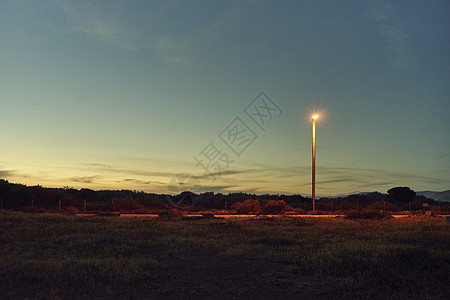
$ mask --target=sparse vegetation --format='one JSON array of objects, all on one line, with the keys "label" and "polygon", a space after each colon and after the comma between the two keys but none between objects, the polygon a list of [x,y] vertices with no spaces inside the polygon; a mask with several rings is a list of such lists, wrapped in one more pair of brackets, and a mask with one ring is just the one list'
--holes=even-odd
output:
[{"label": "sparse vegetation", "polygon": [[238,214],[254,214],[258,215],[265,214],[283,214],[287,212],[292,212],[293,208],[286,204],[286,202],[282,200],[276,200],[264,201],[262,202],[258,200],[252,199],[248,199],[243,202],[237,202],[232,206],[232,210]]},{"label": "sparse vegetation", "polygon": [[209,219],[187,220],[179,219],[139,219],[65,216],[9,212],[0,212],[0,288],[3,298],[21,299],[82,298],[210,298],[215,297],[236,298],[315,298],[324,299],[361,298],[386,299],[425,298],[450,299],[448,287],[450,268],[450,228],[442,218],[421,216],[406,217],[401,219],[361,220],[302,218],[273,218],[263,217],[245,220]]},{"label": "sparse vegetation", "polygon": [[352,210],[354,211],[349,211],[345,213],[345,218],[351,220],[365,219],[368,220],[379,220],[387,218],[392,218],[392,216],[388,213],[382,211],[376,210],[368,210],[360,211]]}]

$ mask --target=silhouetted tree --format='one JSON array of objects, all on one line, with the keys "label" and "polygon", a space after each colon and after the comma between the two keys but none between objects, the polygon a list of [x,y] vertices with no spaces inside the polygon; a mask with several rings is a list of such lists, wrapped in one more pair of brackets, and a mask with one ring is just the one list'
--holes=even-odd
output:
[{"label": "silhouetted tree", "polygon": [[392,200],[395,201],[404,203],[408,203],[409,201],[413,200],[416,195],[416,192],[415,192],[408,187],[396,187],[389,189],[387,192]]}]

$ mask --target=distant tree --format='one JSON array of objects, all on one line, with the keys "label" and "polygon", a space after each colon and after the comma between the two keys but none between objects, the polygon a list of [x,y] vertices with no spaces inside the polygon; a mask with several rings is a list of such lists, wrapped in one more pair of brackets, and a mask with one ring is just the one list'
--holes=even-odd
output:
[{"label": "distant tree", "polygon": [[248,199],[241,203],[239,202],[233,204],[232,209],[233,210],[240,214],[260,214],[264,211],[259,200],[249,199]]},{"label": "distant tree", "polygon": [[9,182],[6,180],[0,179],[0,197],[7,197],[7,195],[9,192],[11,188]]},{"label": "distant tree", "polygon": [[389,189],[387,192],[391,199],[394,201],[406,203],[414,199],[416,195],[416,192],[415,192],[408,187],[396,187]]},{"label": "distant tree", "polygon": [[137,200],[130,196],[126,196],[122,198],[116,198],[112,200],[116,209],[116,210],[123,211],[131,211],[143,208],[143,205],[138,202]]},{"label": "distant tree", "polygon": [[288,210],[292,210],[292,208],[287,205],[285,201],[281,200],[271,200],[267,202],[268,203],[264,206],[264,210],[269,214],[279,214]]},{"label": "distant tree", "polygon": [[89,189],[85,188],[81,188],[83,189],[80,189],[79,196],[82,200],[93,199],[94,199],[96,195],[96,191]]},{"label": "distant tree", "polygon": [[335,209],[340,210],[352,210],[356,209],[356,203],[351,201],[344,197],[342,201],[336,201],[335,208]]}]

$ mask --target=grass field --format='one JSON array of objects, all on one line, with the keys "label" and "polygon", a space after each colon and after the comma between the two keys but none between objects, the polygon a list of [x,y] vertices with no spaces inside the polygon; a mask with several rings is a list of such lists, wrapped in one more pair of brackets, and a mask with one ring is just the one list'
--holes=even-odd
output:
[{"label": "grass field", "polygon": [[0,298],[24,299],[75,298],[176,299],[274,299],[344,299],[406,299],[450,299],[450,226],[441,218],[421,217],[374,221],[353,221],[340,219],[260,218],[246,220],[200,219],[180,219],[174,220],[63,216],[0,212]]}]

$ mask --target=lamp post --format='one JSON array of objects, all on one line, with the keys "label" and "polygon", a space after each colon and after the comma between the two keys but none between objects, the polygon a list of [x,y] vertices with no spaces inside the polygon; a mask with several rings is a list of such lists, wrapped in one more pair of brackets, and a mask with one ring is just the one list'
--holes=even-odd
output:
[{"label": "lamp post", "polygon": [[315,158],[316,154],[315,137],[315,122],[318,117],[318,115],[313,115],[312,118],[312,210],[315,211]]}]

